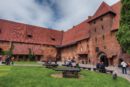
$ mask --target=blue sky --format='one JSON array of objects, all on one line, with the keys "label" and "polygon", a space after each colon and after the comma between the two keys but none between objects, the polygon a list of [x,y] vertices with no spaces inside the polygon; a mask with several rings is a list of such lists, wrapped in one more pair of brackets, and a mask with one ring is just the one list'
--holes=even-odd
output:
[{"label": "blue sky", "polygon": [[88,18],[86,17],[93,15],[94,13],[98,8],[103,1],[104,1],[110,5],[111,5],[119,1],[120,0],[0,0],[0,19],[5,19],[18,22],[34,25],[38,26],[45,27],[53,29],[62,30],[67,30],[80,23],[86,19]]}]

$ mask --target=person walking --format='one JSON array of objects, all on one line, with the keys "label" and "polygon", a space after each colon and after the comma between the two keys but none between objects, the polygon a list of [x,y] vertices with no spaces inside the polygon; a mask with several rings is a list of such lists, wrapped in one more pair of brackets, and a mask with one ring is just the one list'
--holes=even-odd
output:
[{"label": "person walking", "polygon": [[11,64],[14,65],[14,56],[12,56],[11,59]]},{"label": "person walking", "polygon": [[6,60],[6,65],[10,65],[11,57],[9,56],[8,55],[6,59],[5,62]]},{"label": "person walking", "polygon": [[124,60],[121,62],[122,70],[122,74],[127,74],[127,64]]},{"label": "person walking", "polygon": [[101,61],[99,68],[99,72],[106,73],[105,65],[104,62]]},{"label": "person walking", "polygon": [[0,55],[0,66],[2,63],[2,55]]}]

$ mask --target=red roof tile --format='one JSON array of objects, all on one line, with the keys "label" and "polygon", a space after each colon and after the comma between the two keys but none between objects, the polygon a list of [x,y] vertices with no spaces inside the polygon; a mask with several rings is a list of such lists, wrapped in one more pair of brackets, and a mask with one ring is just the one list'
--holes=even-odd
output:
[{"label": "red roof tile", "polygon": [[107,4],[104,2],[103,2],[98,9],[94,15],[95,16],[93,16],[90,18],[89,18],[88,22],[90,22],[95,19],[99,18],[99,17],[108,13],[111,12],[115,14],[115,13],[111,7]]},{"label": "red roof tile", "polygon": [[76,26],[75,26],[71,29],[64,33],[63,36],[64,37],[62,43],[62,45],[65,45],[73,43],[81,40],[89,38],[89,25],[86,21],[84,22],[83,22],[80,24]]},{"label": "red roof tile", "polygon": [[121,6],[121,2],[119,2],[111,6],[114,11],[116,14],[116,16],[114,18],[114,22],[112,28],[112,30],[118,29],[119,27],[120,18]]},{"label": "red roof tile", "polygon": [[[23,24],[9,21],[5,20],[0,20],[0,25],[2,32],[2,34],[0,34],[0,40],[9,41],[19,42],[30,43],[41,44],[56,45],[60,45],[61,43],[62,36],[63,32],[62,31],[52,30],[45,28],[43,28],[35,26]],[[33,37],[28,37],[28,35],[30,35]]]}]

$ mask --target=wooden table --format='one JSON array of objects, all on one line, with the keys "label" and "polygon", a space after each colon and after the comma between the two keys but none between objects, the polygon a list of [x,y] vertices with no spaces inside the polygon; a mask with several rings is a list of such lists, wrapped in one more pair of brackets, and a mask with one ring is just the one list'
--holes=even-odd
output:
[{"label": "wooden table", "polygon": [[58,71],[62,71],[62,74],[64,78],[78,78],[79,76],[79,72],[82,71],[78,68],[66,67],[64,68],[55,68],[54,70]]}]

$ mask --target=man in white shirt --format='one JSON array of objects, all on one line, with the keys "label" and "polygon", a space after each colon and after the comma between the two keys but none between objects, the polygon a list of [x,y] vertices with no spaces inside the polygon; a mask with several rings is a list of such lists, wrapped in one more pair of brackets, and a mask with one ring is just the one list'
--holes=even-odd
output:
[{"label": "man in white shirt", "polygon": [[122,70],[122,74],[127,74],[127,63],[124,61],[121,62]]}]

